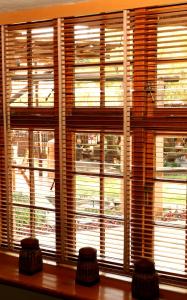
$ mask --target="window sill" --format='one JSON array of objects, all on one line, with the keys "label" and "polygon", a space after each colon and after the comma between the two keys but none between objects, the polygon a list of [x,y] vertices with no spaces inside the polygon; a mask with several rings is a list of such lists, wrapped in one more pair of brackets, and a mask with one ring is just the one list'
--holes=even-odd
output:
[{"label": "window sill", "polygon": [[[65,300],[117,300],[128,300],[132,299],[131,294],[131,286],[130,281],[124,280],[120,275],[120,279],[115,276],[116,278],[109,277],[106,275],[101,275],[101,279],[100,283],[92,287],[86,287],[75,284],[75,270],[65,267],[60,267],[44,264],[43,271],[31,276],[27,276],[19,273],[18,266],[18,258],[4,254],[0,254],[0,266],[1,270],[0,277],[0,283],[25,289],[61,298]],[[187,289],[178,288],[161,285],[160,289],[161,299],[184,300],[187,296]]]}]

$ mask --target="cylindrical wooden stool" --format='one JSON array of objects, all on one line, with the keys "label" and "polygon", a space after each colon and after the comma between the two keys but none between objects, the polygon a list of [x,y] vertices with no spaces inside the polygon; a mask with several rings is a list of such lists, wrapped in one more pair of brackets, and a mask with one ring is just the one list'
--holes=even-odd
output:
[{"label": "cylindrical wooden stool", "polygon": [[89,286],[93,285],[99,282],[100,279],[99,274],[99,269],[97,259],[97,250],[91,247],[84,247],[79,250],[79,254],[77,266],[76,277],[76,282],[82,285]]},{"label": "cylindrical wooden stool", "polygon": [[21,248],[19,256],[19,272],[24,274],[31,275],[42,270],[42,255],[41,251],[39,247],[39,243],[38,239],[34,238],[26,238],[22,240],[21,241]]},{"label": "cylindrical wooden stool", "polygon": [[134,299],[148,300],[159,299],[159,284],[158,275],[155,270],[155,266],[153,261],[147,258],[141,258],[141,259],[134,263],[134,271],[132,279],[132,295]]}]

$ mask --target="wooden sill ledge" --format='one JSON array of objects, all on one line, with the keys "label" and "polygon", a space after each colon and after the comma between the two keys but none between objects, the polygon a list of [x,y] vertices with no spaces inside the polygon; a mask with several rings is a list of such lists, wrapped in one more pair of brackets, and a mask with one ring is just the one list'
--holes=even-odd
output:
[{"label": "wooden sill ledge", "polygon": [[[65,267],[60,267],[44,264],[43,271],[31,276],[27,276],[19,273],[18,268],[18,258],[16,257],[4,254],[0,254],[0,283],[25,289],[53,296],[59,297],[65,300],[132,300],[131,293],[131,286],[130,282],[113,278],[102,275],[100,283],[92,287],[86,287],[75,284],[75,270]],[[171,287],[165,287],[161,284],[161,299],[183,300],[187,299],[187,289],[182,289]]]}]

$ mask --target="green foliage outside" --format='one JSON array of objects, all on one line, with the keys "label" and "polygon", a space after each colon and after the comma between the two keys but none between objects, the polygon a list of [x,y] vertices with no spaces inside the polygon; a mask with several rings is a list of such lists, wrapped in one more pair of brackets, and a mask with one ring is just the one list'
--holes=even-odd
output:
[{"label": "green foliage outside", "polygon": [[180,167],[180,164],[176,162],[171,162],[165,161],[164,163],[164,167]]},{"label": "green foliage outside", "polygon": [[[24,227],[30,226],[30,216],[31,212],[29,207],[22,207],[21,205],[30,205],[29,197],[28,195],[21,192],[14,192],[13,195],[13,204],[14,210],[13,208],[14,220],[16,229],[20,230]],[[36,209],[33,212],[34,215],[35,213],[35,224],[37,224],[37,226],[41,226],[46,223],[46,218],[45,211],[44,211]],[[19,205],[21,206],[16,206],[16,204],[21,204]]]}]

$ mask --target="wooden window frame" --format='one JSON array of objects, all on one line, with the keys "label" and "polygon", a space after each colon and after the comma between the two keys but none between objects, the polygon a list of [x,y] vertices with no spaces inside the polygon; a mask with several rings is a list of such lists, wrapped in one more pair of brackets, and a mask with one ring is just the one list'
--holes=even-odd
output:
[{"label": "wooden window frame", "polygon": [[[4,72],[3,75],[6,80],[4,80],[4,84],[5,88],[3,92],[4,102],[1,102],[2,108],[8,117],[4,116],[3,118],[4,122],[4,126],[7,126],[6,138],[8,139],[9,133],[12,129],[22,130],[26,129],[30,132],[41,130],[54,130],[55,148],[54,147],[55,170],[55,184],[56,190],[60,191],[59,162],[59,129],[58,118],[59,104],[58,65],[58,55],[56,51],[57,47],[57,20],[53,20],[15,25],[8,25],[3,27],[2,40],[6,42],[6,35],[7,28],[11,30],[27,30],[27,58],[28,64],[27,68],[21,67],[28,70],[28,107],[15,107],[9,106],[9,99],[4,92],[7,91],[9,96],[9,70],[11,73],[11,67],[7,69],[6,54],[6,49],[4,45],[2,46],[4,58],[2,66]],[[53,66],[49,66],[54,72],[54,104],[51,108],[32,106],[32,70],[36,68],[32,66],[32,49],[31,30],[37,28],[41,29],[50,27],[53,28],[53,43],[51,51],[52,55],[51,58],[53,61]],[[49,257],[57,261],[61,261],[61,250],[59,245],[61,245],[61,231],[60,208],[60,196],[59,192],[56,192],[55,198],[56,204],[56,222],[56,252],[48,255]],[[1,164],[5,170],[6,169],[4,157],[10,154],[4,147],[1,152]],[[11,243],[11,233],[6,232],[9,238],[3,247],[10,249],[14,246]],[[35,225],[34,216],[31,209],[31,218],[30,223],[31,237]],[[33,149],[32,144],[32,137],[30,134],[29,142],[30,146],[29,147],[30,157],[32,157],[32,153]],[[5,182],[10,182],[12,178],[6,178],[2,174],[3,187],[6,183]],[[32,159],[31,159],[28,168],[32,174],[35,168],[32,166]],[[5,137],[5,128],[1,132],[1,139]],[[2,188],[1,196],[4,200],[4,188]],[[6,224],[6,218],[3,214],[3,224]],[[31,195],[31,204],[35,205],[32,199],[33,195]],[[11,199],[11,194],[6,197]],[[5,227],[3,227],[1,231],[5,231]],[[12,69],[16,70],[16,66]],[[1,205],[7,206],[5,203]],[[17,70],[21,69],[18,66]],[[30,178],[31,182],[32,178]]]},{"label": "wooden window frame", "polygon": [[[143,255],[144,256],[154,258],[154,253],[153,242],[154,238],[153,234],[154,224],[153,214],[155,166],[155,136],[157,132],[171,134],[175,132],[182,134],[187,126],[187,108],[158,108],[155,102],[157,81],[156,72],[156,65],[161,61],[157,57],[157,25],[158,27],[157,13],[154,14],[154,9],[162,14],[162,7],[158,8],[148,8],[136,9],[131,11],[133,22],[133,74],[134,85],[133,100],[131,111],[132,150],[132,182],[132,197],[131,201],[132,211],[131,213],[134,220],[132,223],[131,251],[132,261]],[[186,273],[187,257],[187,239],[186,239],[185,269]],[[177,282],[178,275],[173,275],[172,281]],[[161,270],[161,278],[167,278],[168,274],[163,274]],[[173,9],[180,10],[180,4],[179,7],[171,7],[171,11]],[[183,281],[185,276],[178,279]],[[166,60],[162,60],[161,62],[166,62]],[[139,204],[137,209],[137,200]],[[145,233],[148,228],[148,234]],[[140,221],[140,213],[142,217]],[[183,128],[181,130],[181,123]],[[148,226],[146,227],[146,221]]]},{"label": "wooden window frame", "polygon": [[[65,234],[72,242],[70,256],[67,249],[66,256],[67,260],[71,261],[73,259],[72,250],[74,254],[74,259],[76,259],[76,235],[74,222],[75,222],[71,216],[74,215],[76,204],[74,199],[75,197],[75,180],[74,176],[76,175],[74,162],[75,154],[75,134],[84,132],[87,133],[95,132],[101,135],[101,148],[104,148],[104,135],[112,133],[121,134],[123,133],[123,116],[124,112],[122,107],[111,107],[105,106],[105,66],[116,65],[116,61],[110,63],[105,61],[105,38],[104,34],[105,26],[104,22],[107,20],[107,15],[101,13],[100,15],[87,17],[88,22],[85,17],[74,19],[65,18],[64,23],[64,35],[65,57],[65,78],[66,100],[66,137],[67,161],[69,164],[65,166],[67,171],[66,175],[68,180],[67,189],[67,196],[65,210],[68,210],[70,217],[65,221],[67,222]],[[99,51],[100,63],[95,63],[91,64],[90,62],[82,64],[75,61],[75,45],[73,24],[80,24],[78,23],[85,19],[89,24],[89,19],[92,21],[95,17],[99,22],[100,25],[95,25],[100,27]],[[76,68],[85,67],[91,66],[100,66],[100,72],[98,80],[100,83],[100,106],[84,107],[75,106],[75,82],[74,73]],[[104,157],[103,150],[100,153],[100,158],[102,162],[100,168],[100,174],[94,174],[94,177],[99,178],[100,184],[100,216],[98,216],[100,220],[100,263],[102,266],[102,255],[104,259],[104,255],[105,250],[103,247],[103,239],[105,239],[105,233],[102,216],[104,209],[104,200],[103,196],[104,184],[104,175],[103,170],[104,166],[103,161]],[[68,51],[69,49],[68,45],[71,45],[72,49],[69,55]],[[85,172],[87,176],[93,175],[92,172]],[[103,266],[108,265],[103,261]],[[123,62],[117,64],[123,66]],[[116,267],[114,262],[114,268]]]},{"label": "wooden window frame", "polygon": [[[74,159],[75,155],[75,132],[96,132],[101,133],[101,144],[103,149],[104,134],[111,133],[124,133],[124,112],[122,107],[105,107],[105,73],[104,68],[111,64],[105,62],[104,51],[105,42],[104,37],[104,24],[101,24],[99,52],[100,62],[92,65],[100,67],[99,77],[100,87],[100,105],[96,107],[78,107],[74,106],[75,94],[75,87],[74,68],[83,66],[75,63],[75,46],[73,25],[68,24],[66,17],[63,21],[64,30],[63,41],[63,57],[62,66],[58,67],[59,59],[59,53],[54,56],[54,107],[50,108],[32,107],[32,88],[31,83],[32,65],[32,46],[27,47],[29,94],[27,108],[19,107],[10,107],[8,113],[10,117],[9,122],[10,129],[19,128],[27,128],[31,131],[39,129],[53,129],[55,133],[55,183],[57,192],[55,197],[56,207],[58,212],[56,221],[57,245],[56,261],[61,263],[71,258],[65,248],[58,246],[68,237],[71,241],[73,251],[75,239],[75,229],[71,215],[75,207],[74,197],[75,189],[74,177],[75,171]],[[181,132],[181,122],[187,129],[187,109],[161,108],[156,107],[154,99],[156,92],[154,88],[157,82],[155,67],[158,61],[156,57],[157,45],[157,32],[158,20],[154,15],[153,24],[150,31],[146,17],[149,13],[149,9],[144,8],[130,11],[135,16],[133,36],[134,43],[133,48],[134,53],[133,70],[134,92],[133,90],[130,123],[130,127],[132,134],[132,173],[131,208],[132,226],[130,219],[128,229],[131,233],[131,240],[128,240],[129,244],[131,260],[125,271],[129,273],[133,262],[141,256],[153,257],[153,204],[155,169],[155,133],[160,132],[170,132],[174,131]],[[99,177],[101,185],[100,195],[101,199],[100,213],[103,214],[103,165],[101,164]],[[57,19],[48,22],[54,25],[54,53],[59,51],[57,44],[59,38],[56,25]],[[0,166],[5,170],[6,147],[0,144]],[[0,141],[6,140],[4,126],[7,118],[2,114],[0,125]],[[61,167],[63,158],[67,159],[63,164],[64,171],[63,175],[67,184],[64,197],[61,193],[62,174]],[[29,46],[31,39],[30,32],[32,28],[36,28],[40,22],[26,24]],[[7,179],[0,174],[0,195],[5,198],[4,188]],[[70,41],[72,57],[69,57],[67,46]],[[64,127],[63,138],[60,137],[62,122]],[[61,116],[58,109],[62,104],[64,110]],[[13,28],[24,28],[24,25],[13,25]],[[140,64],[141,56],[144,56],[143,65]],[[100,230],[104,238],[103,228],[101,223]],[[142,43],[140,48],[139,34],[141,35]],[[5,230],[1,220],[1,232]],[[65,146],[60,145],[63,139],[65,142]],[[98,16],[98,20],[102,19],[102,14]],[[65,155],[59,152],[63,148]],[[100,156],[103,163],[103,151]],[[5,201],[2,201],[1,206],[6,205]],[[1,100],[0,109],[4,108]],[[150,69],[150,61],[154,70]],[[173,120],[173,112],[175,116],[175,124]],[[186,240],[186,254],[187,252],[187,238]],[[8,85],[8,81],[3,82]],[[0,98],[4,98],[1,93]],[[63,120],[59,119],[63,116]]]}]

